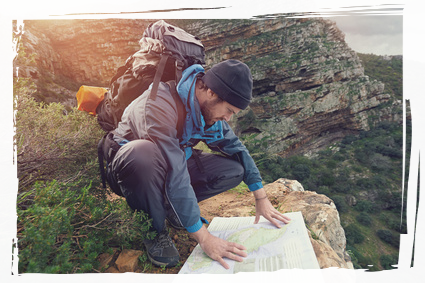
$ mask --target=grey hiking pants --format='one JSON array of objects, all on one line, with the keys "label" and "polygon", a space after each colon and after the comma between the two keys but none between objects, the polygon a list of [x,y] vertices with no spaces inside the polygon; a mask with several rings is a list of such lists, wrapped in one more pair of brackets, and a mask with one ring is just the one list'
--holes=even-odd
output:
[{"label": "grey hiking pants", "polygon": [[[129,206],[134,210],[142,210],[147,213],[153,220],[153,227],[158,232],[162,231],[165,227],[166,210],[165,187],[165,180],[167,169],[167,163],[161,154],[159,149],[154,143],[144,140],[136,140],[128,143],[120,148],[110,166],[108,166],[107,175],[108,183],[112,186],[121,191]],[[190,176],[192,187],[199,202],[235,187],[242,181],[244,173],[244,169],[240,163],[225,157],[199,151],[193,154],[187,161],[187,165]],[[196,154],[200,159],[196,160]]]}]

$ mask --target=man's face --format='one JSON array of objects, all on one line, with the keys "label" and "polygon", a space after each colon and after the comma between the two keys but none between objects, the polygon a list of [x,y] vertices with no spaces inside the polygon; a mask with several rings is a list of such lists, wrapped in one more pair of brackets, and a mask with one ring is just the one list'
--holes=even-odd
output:
[{"label": "man's face", "polygon": [[215,93],[210,99],[204,101],[201,105],[201,111],[207,126],[212,126],[216,122],[220,120],[229,121],[233,114],[237,114],[240,110],[240,109],[219,98]]}]

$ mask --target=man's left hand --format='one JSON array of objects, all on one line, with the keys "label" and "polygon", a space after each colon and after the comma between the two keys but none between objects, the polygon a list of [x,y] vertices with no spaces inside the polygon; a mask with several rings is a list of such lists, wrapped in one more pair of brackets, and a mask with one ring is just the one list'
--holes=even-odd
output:
[{"label": "man's left hand", "polygon": [[256,216],[254,224],[258,223],[260,219],[260,216],[262,216],[269,221],[278,228],[281,228],[281,224],[277,221],[280,221],[286,224],[290,222],[290,218],[284,215],[274,208],[270,201],[269,200],[263,188],[256,191],[254,191],[254,196],[256,200]]}]

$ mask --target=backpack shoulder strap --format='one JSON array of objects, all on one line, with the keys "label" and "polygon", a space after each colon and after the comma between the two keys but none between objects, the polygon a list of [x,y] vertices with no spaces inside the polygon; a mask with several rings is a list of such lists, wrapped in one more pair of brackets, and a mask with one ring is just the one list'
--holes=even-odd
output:
[{"label": "backpack shoulder strap", "polygon": [[182,138],[183,134],[184,123],[186,116],[186,110],[181,100],[176,88],[176,82],[174,81],[169,81],[167,82],[166,82],[170,89],[170,91],[173,97],[176,102],[178,115],[177,128],[179,141]]},{"label": "backpack shoulder strap", "polygon": [[153,100],[156,100],[157,93],[158,89],[159,83],[164,72],[165,66],[169,57],[172,54],[168,52],[164,52],[161,57],[153,82],[152,87],[150,94],[150,98]]}]

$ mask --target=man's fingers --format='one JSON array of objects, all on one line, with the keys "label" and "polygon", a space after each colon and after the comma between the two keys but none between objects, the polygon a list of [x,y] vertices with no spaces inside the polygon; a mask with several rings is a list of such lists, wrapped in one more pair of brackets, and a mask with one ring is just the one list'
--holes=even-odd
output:
[{"label": "man's fingers", "polygon": [[243,258],[231,252],[227,252],[225,255],[226,258],[236,261],[241,262],[243,261]]},{"label": "man's fingers", "polygon": [[284,215],[279,213],[275,218],[281,221],[286,224],[290,222],[291,220],[290,218]]},{"label": "man's fingers", "polygon": [[246,247],[238,243],[232,243],[234,246],[235,247],[240,250],[246,250]]},{"label": "man's fingers", "polygon": [[225,262],[223,258],[219,257],[217,260],[225,269],[229,269],[230,268],[229,265]]},{"label": "man's fingers", "polygon": [[272,218],[269,219],[269,220],[272,224],[278,228],[281,228],[280,224]]},{"label": "man's fingers", "polygon": [[[286,224],[288,224],[291,220],[290,218],[278,212],[275,212],[277,213],[271,215],[268,217],[265,218],[270,221],[273,225],[279,228],[281,228],[281,226],[276,220],[279,220],[280,221]],[[277,219],[275,220],[273,219]]]},{"label": "man's fingers", "polygon": [[230,251],[231,253],[244,257],[248,256],[246,255],[248,254],[244,251],[246,250],[244,247],[237,244],[237,245],[241,247],[237,247],[236,244]]},{"label": "man's fingers", "polygon": [[288,217],[288,216],[281,214],[282,218],[281,216],[281,221],[286,224],[289,224],[287,223],[291,222],[291,218]]},{"label": "man's fingers", "polygon": [[228,251],[224,252],[222,256],[218,256],[216,260],[226,269],[230,268],[223,258],[224,257],[228,258],[228,259],[240,262],[244,261],[242,257],[246,257],[247,255],[245,247],[239,244],[235,243],[230,243],[230,245],[227,250]]},{"label": "man's fingers", "polygon": [[260,216],[261,215],[256,215],[255,219],[254,224],[257,224],[259,222]]}]

